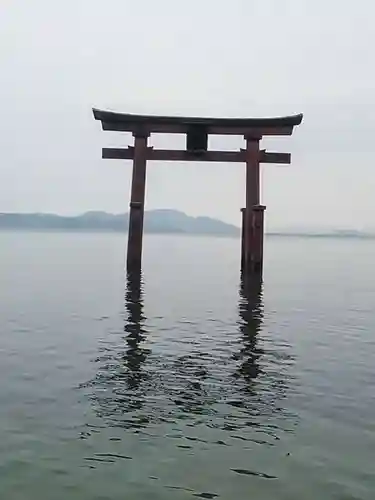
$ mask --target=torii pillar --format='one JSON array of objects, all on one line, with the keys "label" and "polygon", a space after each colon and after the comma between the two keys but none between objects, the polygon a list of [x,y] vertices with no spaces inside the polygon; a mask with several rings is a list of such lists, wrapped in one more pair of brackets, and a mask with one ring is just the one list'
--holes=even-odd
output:
[{"label": "torii pillar", "polygon": [[241,263],[242,268],[249,273],[257,273],[262,274],[263,268],[263,250],[264,228],[264,212],[266,207],[260,204],[260,170],[261,152],[259,146],[261,137],[245,136],[246,144],[245,152],[246,156],[246,193],[245,197],[246,205],[242,212],[242,242],[241,246],[242,250]]},{"label": "torii pillar", "polygon": [[[291,158],[290,153],[276,153],[260,150],[260,142],[263,136],[291,136],[295,126],[302,122],[303,114],[271,118],[208,118],[137,115],[105,111],[94,109],[94,118],[101,121],[103,130],[123,132],[132,132],[134,139],[134,146],[123,148],[102,148],[102,158],[133,160],[133,170],[130,203],[127,263],[128,272],[141,271],[146,177],[146,165],[148,160],[190,162],[243,162],[246,166],[246,206],[242,210],[241,265],[243,275],[262,274],[263,264],[264,206],[260,204],[260,163],[290,164]],[[186,138],[186,148],[182,150],[155,149],[147,145],[148,138],[152,133],[184,134]],[[241,135],[246,140],[246,148],[235,151],[208,151],[208,135]]]},{"label": "torii pillar", "polygon": [[149,134],[137,132],[133,133],[134,139],[134,147],[133,168],[129,214],[128,242],[127,261],[127,270],[141,270],[143,239],[143,230],[146,180],[147,148],[147,143]]}]

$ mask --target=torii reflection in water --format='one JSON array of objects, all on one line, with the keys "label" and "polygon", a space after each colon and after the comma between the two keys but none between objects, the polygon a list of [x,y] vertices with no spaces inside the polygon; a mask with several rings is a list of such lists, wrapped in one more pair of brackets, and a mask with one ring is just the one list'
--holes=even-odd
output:
[{"label": "torii reflection in water", "polygon": [[142,277],[139,272],[134,273],[128,272],[127,276],[125,296],[125,308],[127,312],[127,320],[124,327],[124,331],[126,334],[125,340],[127,344],[127,348],[123,358],[126,368],[126,377],[129,390],[134,390],[138,389],[140,384],[146,377],[145,373],[141,370],[144,364],[150,351],[140,346],[146,339],[145,317],[143,311],[143,288]]},{"label": "torii reflection in water", "polygon": [[241,272],[239,291],[239,303],[238,307],[239,317],[239,330],[241,334],[241,339],[242,347],[239,352],[235,354],[234,359],[241,362],[235,374],[236,379],[242,377],[246,383],[246,390],[251,393],[254,392],[254,382],[261,372],[260,361],[261,356],[264,354],[264,350],[257,345],[258,341],[258,335],[262,327],[263,317],[263,284],[260,277],[254,276],[249,279]]},{"label": "torii reflection in water", "polygon": [[108,344],[103,350],[105,354],[94,360],[100,364],[97,376],[89,384],[94,390],[91,398],[95,405],[97,413],[101,418],[105,418],[108,425],[117,427],[134,428],[144,427],[148,422],[147,416],[140,414],[144,404],[144,399],[149,378],[144,367],[146,361],[150,351],[142,346],[147,334],[143,309],[143,288],[142,277],[140,273],[128,273],[126,282],[125,297],[125,306],[126,318],[123,330],[109,348]]},{"label": "torii reflection in water", "polygon": [[[128,273],[125,292],[125,306],[126,318],[122,333],[112,349],[112,353],[101,367],[101,375],[94,384],[107,390],[95,392],[94,397],[99,415],[105,418],[110,426],[138,429],[147,427],[150,422],[173,421],[182,415],[194,419],[198,415],[215,415],[231,419],[231,424],[236,418],[229,408],[240,405],[250,415],[276,411],[275,404],[285,394],[285,374],[281,368],[285,360],[277,359],[280,355],[277,343],[270,344],[260,337],[263,320],[263,287],[261,279],[241,277],[239,288],[237,334],[230,348],[232,356],[224,359],[216,358],[214,348],[211,355],[202,357],[196,352],[174,357],[154,354],[144,345],[148,336],[144,311],[142,275],[138,273]],[[225,401],[230,407],[221,406]]]},{"label": "torii reflection in water", "polygon": [[281,405],[281,400],[285,398],[292,379],[289,370],[294,357],[289,352],[291,346],[275,336],[269,337],[260,334],[264,327],[263,283],[260,276],[257,280],[256,276],[249,277],[242,273],[239,290],[239,330],[241,334],[241,348],[233,357],[239,364],[233,376],[238,380],[242,379],[244,383],[241,391],[251,398],[244,398],[249,402],[254,402],[255,395],[257,411],[261,409],[262,413],[285,412]]}]

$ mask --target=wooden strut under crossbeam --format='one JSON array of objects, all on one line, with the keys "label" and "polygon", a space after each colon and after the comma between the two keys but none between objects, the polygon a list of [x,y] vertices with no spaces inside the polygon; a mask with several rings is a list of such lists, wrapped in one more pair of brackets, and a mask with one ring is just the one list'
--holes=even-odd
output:
[{"label": "wooden strut under crossbeam", "polygon": [[[262,273],[263,265],[264,207],[260,202],[260,163],[290,164],[292,156],[288,153],[268,152],[258,147],[263,136],[277,135],[282,136],[292,135],[294,127],[302,122],[303,115],[272,118],[250,118],[244,119],[150,116],[116,113],[94,109],[94,118],[101,121],[103,130],[130,132],[134,135],[134,147],[120,148],[103,148],[102,157],[106,159],[114,159],[133,160],[133,169],[129,221],[127,265],[128,272],[141,270],[146,171],[147,161],[208,162],[242,162],[246,164],[246,206],[242,209],[241,264],[242,270],[245,274]],[[155,149],[148,146],[148,137],[154,133],[186,134],[186,150]],[[208,135],[242,135],[246,141],[246,148],[235,151],[208,151]]]}]

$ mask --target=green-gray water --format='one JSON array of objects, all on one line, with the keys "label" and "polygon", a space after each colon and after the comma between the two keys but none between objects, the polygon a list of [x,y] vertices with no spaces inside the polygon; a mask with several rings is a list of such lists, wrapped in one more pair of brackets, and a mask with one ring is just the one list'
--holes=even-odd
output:
[{"label": "green-gray water", "polygon": [[267,238],[264,284],[241,285],[238,269],[239,240],[158,236],[145,238],[144,280],[140,291],[136,282],[126,283],[123,268],[126,239],[124,235],[0,233],[0,498],[6,500],[60,500],[179,499],[200,498],[278,500],[371,500],[374,492],[375,423],[374,370],[375,346],[375,283],[373,268],[374,241]]}]

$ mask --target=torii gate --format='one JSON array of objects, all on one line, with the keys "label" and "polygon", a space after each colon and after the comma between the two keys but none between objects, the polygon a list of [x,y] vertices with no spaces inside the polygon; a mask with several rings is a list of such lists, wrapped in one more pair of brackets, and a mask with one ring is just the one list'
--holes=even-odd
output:
[{"label": "torii gate", "polygon": [[[127,271],[141,271],[146,172],[146,165],[148,160],[184,162],[188,161],[241,162],[246,163],[246,206],[242,210],[242,246],[241,265],[245,274],[262,273],[263,262],[264,213],[265,207],[260,202],[260,163],[290,164],[292,156],[288,153],[274,153],[259,149],[260,141],[263,136],[291,136],[294,128],[302,122],[303,114],[272,118],[207,118],[164,116],[155,116],[128,114],[93,109],[94,119],[101,121],[103,130],[112,131],[131,132],[134,137],[134,145],[126,148],[102,148],[102,158],[133,160],[127,255]],[[247,148],[236,151],[208,151],[208,134],[215,135],[239,135],[245,138]],[[156,149],[148,146],[148,139],[152,133],[186,134],[186,148],[182,150]]]}]

